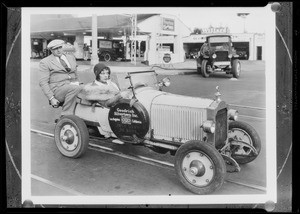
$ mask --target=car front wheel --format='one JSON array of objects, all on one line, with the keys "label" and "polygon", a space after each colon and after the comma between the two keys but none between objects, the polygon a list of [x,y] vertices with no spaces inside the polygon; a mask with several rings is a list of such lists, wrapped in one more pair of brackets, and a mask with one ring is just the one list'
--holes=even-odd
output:
[{"label": "car front wheel", "polygon": [[232,73],[234,78],[239,78],[241,73],[241,65],[239,60],[238,59],[234,59],[232,65]]},{"label": "car front wheel", "polygon": [[59,120],[56,125],[55,128],[54,136],[56,145],[59,151],[65,156],[73,158],[77,158],[84,154],[84,153],[87,149],[89,141],[89,133],[87,128],[86,125],[83,120],[78,117],[74,115],[66,115]]},{"label": "car front wheel", "polygon": [[175,170],[179,179],[184,186],[189,190],[194,193],[199,194],[208,194],[213,192],[220,188],[223,184],[226,172],[226,166],[224,161],[222,157],[218,151],[211,145],[200,141],[189,141],[180,146],[175,155]]},{"label": "car front wheel", "polygon": [[207,65],[208,61],[207,60],[203,60],[202,63],[201,68],[202,72],[202,76],[206,78],[209,77],[208,70],[207,69]]}]

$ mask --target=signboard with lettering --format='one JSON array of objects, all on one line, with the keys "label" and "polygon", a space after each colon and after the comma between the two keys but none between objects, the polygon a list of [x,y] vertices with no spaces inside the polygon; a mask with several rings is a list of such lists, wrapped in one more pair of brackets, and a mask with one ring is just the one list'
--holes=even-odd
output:
[{"label": "signboard with lettering", "polygon": [[162,18],[162,30],[173,31],[175,30],[175,21],[174,19],[166,18]]},{"label": "signboard with lettering", "polygon": [[158,36],[157,39],[157,43],[174,43],[175,39],[174,36]]},{"label": "signboard with lettering", "polygon": [[100,40],[99,41],[99,48],[104,48],[111,49],[112,47],[112,41]]},{"label": "signboard with lettering", "polygon": [[132,107],[130,104],[130,100],[123,100],[123,101],[110,108],[109,115],[109,123],[111,128],[114,133],[118,138],[127,140],[136,136],[142,139],[146,135],[149,129],[149,116],[147,111],[139,102],[135,102]]},{"label": "signboard with lettering", "polygon": [[220,33],[220,34],[222,33],[227,34],[225,33],[229,33],[229,28],[227,27],[211,27],[209,28],[203,28],[202,31],[203,34],[214,34],[214,33],[216,34]]}]

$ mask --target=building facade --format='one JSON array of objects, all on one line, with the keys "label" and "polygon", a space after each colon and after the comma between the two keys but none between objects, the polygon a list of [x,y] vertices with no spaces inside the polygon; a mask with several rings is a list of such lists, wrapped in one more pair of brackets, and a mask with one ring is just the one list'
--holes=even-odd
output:
[{"label": "building facade", "polygon": [[[137,30],[135,35],[131,35],[130,28],[130,19],[125,17],[124,20],[121,15],[109,16],[104,16],[98,17],[98,24],[97,29],[98,33],[97,38],[112,40],[120,40],[124,49],[124,58],[129,60],[132,54],[131,45],[132,41],[136,41],[137,53],[136,53],[139,59],[149,65],[158,64],[183,62],[185,59],[185,52],[183,48],[183,43],[182,38],[187,36],[191,33],[190,29],[175,16],[164,14],[141,14],[136,17],[138,17],[136,27]],[[57,18],[55,23],[54,18],[38,22],[32,23],[31,40],[32,47],[31,54],[32,57],[38,57],[40,53],[44,53],[45,57],[47,50],[47,44],[53,39],[62,39],[74,46],[73,53],[77,59],[84,59],[84,44],[91,45],[92,36],[91,33],[92,29],[91,19],[85,18],[69,18]],[[170,59],[167,63],[163,59],[167,53]],[[113,22],[117,17],[120,21]],[[106,22],[102,21],[106,18]],[[110,25],[106,24],[110,21]]]},{"label": "building facade", "polygon": [[[244,59],[251,60],[265,60],[265,36],[264,34],[252,33],[231,33],[232,37],[232,40],[234,48],[236,49],[238,53],[241,52],[246,53],[246,57],[244,57]],[[205,31],[201,34],[193,34],[189,36],[183,38],[183,42],[185,51],[187,53],[194,51],[200,50],[201,47],[205,41],[206,37],[206,35],[210,34],[219,33],[228,33],[228,31],[222,31],[219,30],[215,31]]]}]

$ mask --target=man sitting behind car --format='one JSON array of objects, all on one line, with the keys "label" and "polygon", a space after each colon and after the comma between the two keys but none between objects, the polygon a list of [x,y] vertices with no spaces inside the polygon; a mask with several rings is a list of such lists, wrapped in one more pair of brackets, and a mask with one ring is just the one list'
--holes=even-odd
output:
[{"label": "man sitting behind car", "polygon": [[73,55],[65,54],[62,48],[65,43],[63,40],[55,39],[50,42],[47,47],[50,50],[52,54],[45,58],[40,61],[39,66],[40,73],[41,77],[39,83],[45,95],[48,99],[50,104],[55,108],[59,107],[60,103],[62,105],[62,109],[61,116],[66,115],[73,115],[76,103],[76,96],[82,89],[84,85],[80,85],[78,77],[77,66],[75,57]]}]

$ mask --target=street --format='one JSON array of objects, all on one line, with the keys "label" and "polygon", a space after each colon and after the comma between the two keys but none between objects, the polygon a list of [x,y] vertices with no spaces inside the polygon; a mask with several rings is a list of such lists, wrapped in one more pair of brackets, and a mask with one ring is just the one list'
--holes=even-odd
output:
[{"label": "street", "polygon": [[[32,195],[38,196],[45,195],[160,195],[192,195],[192,193],[185,189],[177,178],[173,166],[175,158],[168,153],[163,155],[156,153],[145,147],[130,145],[109,144],[105,142],[91,140],[88,152],[79,159],[72,159],[64,157],[58,151],[53,140],[54,120],[59,117],[60,109],[55,109],[51,107],[41,90],[38,83],[39,77],[37,63],[32,63],[30,72],[31,78],[30,104],[31,114],[31,151],[32,183]],[[265,72],[264,61],[242,61],[242,73],[240,79],[234,79],[229,75],[222,73],[212,75],[208,78],[204,78],[200,75],[194,72],[184,75],[172,75],[170,70],[170,75],[165,72],[158,75],[158,80],[168,75],[171,80],[171,86],[162,90],[176,94],[214,99],[217,85],[221,94],[221,99],[227,102],[231,108],[238,110],[240,115],[239,120],[246,122],[253,126],[260,136],[262,144],[262,149],[259,157],[252,162],[241,166],[241,173],[228,173],[222,188],[212,194],[264,194],[266,186],[266,161],[265,144],[266,140],[265,97]],[[86,83],[93,80],[93,73],[89,70],[82,70],[79,74],[82,82]],[[129,71],[131,67],[125,69]]]}]

